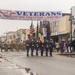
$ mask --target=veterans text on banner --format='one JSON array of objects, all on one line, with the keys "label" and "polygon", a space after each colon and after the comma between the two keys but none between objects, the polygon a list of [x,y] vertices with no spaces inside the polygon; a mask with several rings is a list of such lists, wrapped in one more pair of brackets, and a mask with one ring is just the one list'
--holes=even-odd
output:
[{"label": "veterans text on banner", "polygon": [[0,10],[0,19],[4,19],[17,20],[59,20],[62,16],[62,15],[61,11],[55,11],[57,12],[53,11],[51,11],[45,12],[47,11],[43,12],[44,11],[40,12],[37,11],[35,12],[30,11],[32,12],[28,11],[19,11],[5,10]]}]

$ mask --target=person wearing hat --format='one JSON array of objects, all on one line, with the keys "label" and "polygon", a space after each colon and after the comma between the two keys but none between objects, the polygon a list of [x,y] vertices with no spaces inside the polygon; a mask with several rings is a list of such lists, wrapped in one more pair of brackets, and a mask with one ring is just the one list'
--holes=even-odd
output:
[{"label": "person wearing hat", "polygon": [[49,46],[50,56],[52,57],[53,48],[54,46],[52,42],[53,41],[49,41]]},{"label": "person wearing hat", "polygon": [[30,41],[30,42],[31,54],[32,57],[33,55],[34,50],[35,46],[35,43],[33,39]]},{"label": "person wearing hat", "polygon": [[38,56],[38,52],[39,46],[39,42],[40,41],[36,40],[35,45],[36,52],[36,56]]},{"label": "person wearing hat", "polygon": [[45,46],[44,42],[40,41],[40,44],[41,56],[43,56]]},{"label": "person wearing hat", "polygon": [[49,43],[47,39],[45,42],[45,46],[46,56],[48,56],[48,55]]},{"label": "person wearing hat", "polygon": [[26,46],[27,53],[27,57],[29,57],[29,54],[30,44],[29,40],[25,42],[27,43],[25,44]]}]

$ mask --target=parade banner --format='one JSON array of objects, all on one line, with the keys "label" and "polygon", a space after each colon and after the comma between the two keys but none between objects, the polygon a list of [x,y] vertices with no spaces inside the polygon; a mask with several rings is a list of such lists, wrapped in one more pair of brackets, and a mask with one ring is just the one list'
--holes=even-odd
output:
[{"label": "parade banner", "polygon": [[15,20],[59,20],[62,16],[62,15],[61,11],[55,11],[57,12],[51,11],[45,12],[47,11],[43,12],[41,12],[35,11],[37,12],[27,11],[18,11],[4,10],[0,10],[0,19],[4,19]]}]

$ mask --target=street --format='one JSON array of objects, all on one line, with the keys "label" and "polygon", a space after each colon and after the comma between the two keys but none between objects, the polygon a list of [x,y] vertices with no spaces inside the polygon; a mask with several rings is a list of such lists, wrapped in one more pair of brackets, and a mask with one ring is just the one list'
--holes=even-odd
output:
[{"label": "street", "polygon": [[22,72],[22,69],[18,69],[20,68],[11,62],[8,62],[8,61],[2,58],[2,60],[0,57],[0,75],[25,75],[25,72]]},{"label": "street", "polygon": [[[39,56],[35,56],[31,57],[33,56],[26,57],[26,52],[21,52],[23,51],[17,52],[12,52],[8,51],[10,52],[2,52],[3,56],[4,59],[14,64],[14,65],[12,65],[13,67],[16,63],[18,69],[18,67],[22,69],[23,69],[22,73],[23,71],[24,73],[24,68],[30,68],[32,72],[34,72],[40,75],[75,75],[75,71],[74,73],[75,69],[75,58],[68,57],[64,56],[57,55],[57,53],[53,52],[53,57],[47,56],[49,57],[44,56],[40,56],[40,53]],[[2,71],[4,72],[8,69],[7,68],[3,68],[4,70],[0,70],[0,74],[0,75],[4,75],[5,74],[1,74]],[[10,74],[13,75],[23,75],[18,72],[15,74]],[[0,65],[0,69],[2,69],[1,67],[1,63]],[[14,68],[11,70],[14,71]],[[9,68],[11,68],[10,66]],[[8,73],[7,75],[9,75]]]}]

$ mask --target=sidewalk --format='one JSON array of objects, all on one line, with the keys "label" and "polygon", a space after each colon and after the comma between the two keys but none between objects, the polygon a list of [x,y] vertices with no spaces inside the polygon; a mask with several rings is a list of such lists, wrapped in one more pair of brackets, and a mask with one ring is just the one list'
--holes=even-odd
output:
[{"label": "sidewalk", "polygon": [[64,55],[75,55],[75,52],[70,53],[68,52],[69,53],[65,52],[61,54]]},{"label": "sidewalk", "polygon": [[55,53],[59,55],[75,55],[75,51],[71,52],[73,53],[69,52],[65,52],[61,53],[60,51],[58,52],[55,50],[52,52]]}]

